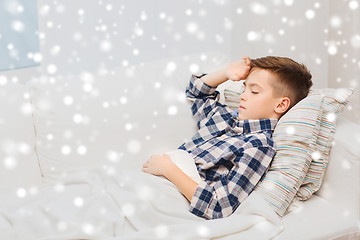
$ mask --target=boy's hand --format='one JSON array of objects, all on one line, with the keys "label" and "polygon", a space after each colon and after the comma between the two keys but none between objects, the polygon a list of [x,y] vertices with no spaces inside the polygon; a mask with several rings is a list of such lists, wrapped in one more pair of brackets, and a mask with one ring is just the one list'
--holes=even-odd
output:
[{"label": "boy's hand", "polygon": [[166,154],[164,154],[161,156],[157,154],[153,155],[143,164],[143,166],[142,171],[145,172],[155,175],[160,176],[165,176],[165,175],[174,164],[171,160],[169,156]]},{"label": "boy's hand", "polygon": [[226,67],[226,77],[231,80],[234,81],[238,81],[246,79],[248,75],[249,74],[251,61],[249,57],[242,57],[243,61],[235,62],[234,62],[230,64]]}]

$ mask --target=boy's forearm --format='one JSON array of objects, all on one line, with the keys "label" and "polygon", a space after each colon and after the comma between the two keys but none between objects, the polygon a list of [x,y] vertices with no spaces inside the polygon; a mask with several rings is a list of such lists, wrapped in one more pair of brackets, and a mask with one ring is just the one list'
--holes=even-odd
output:
[{"label": "boy's forearm", "polygon": [[227,81],[228,79],[226,76],[226,69],[221,69],[219,70],[218,70],[209,74],[205,75],[202,77],[201,78],[202,81],[208,85],[212,87],[216,87],[221,84]]},{"label": "boy's forearm", "polygon": [[174,164],[165,174],[164,176],[175,185],[186,198],[191,202],[192,197],[194,194],[198,185],[199,184],[194,181],[188,176],[179,168]]}]

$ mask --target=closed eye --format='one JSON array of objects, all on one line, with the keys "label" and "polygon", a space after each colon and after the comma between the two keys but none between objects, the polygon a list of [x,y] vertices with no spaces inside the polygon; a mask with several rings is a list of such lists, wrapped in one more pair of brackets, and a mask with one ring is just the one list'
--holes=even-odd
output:
[{"label": "closed eye", "polygon": [[256,92],[252,91],[253,94],[258,94],[258,92]]}]

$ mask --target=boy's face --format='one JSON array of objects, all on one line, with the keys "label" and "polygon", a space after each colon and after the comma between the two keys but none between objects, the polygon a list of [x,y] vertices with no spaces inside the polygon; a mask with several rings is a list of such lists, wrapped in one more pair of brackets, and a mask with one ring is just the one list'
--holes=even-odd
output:
[{"label": "boy's face", "polygon": [[277,118],[277,119],[282,115],[277,113],[277,107],[280,102],[280,98],[273,97],[273,90],[270,84],[271,79],[273,76],[270,72],[262,69],[257,68],[251,71],[244,83],[244,92],[240,95],[239,116],[238,115],[239,120],[250,119],[258,119]]}]

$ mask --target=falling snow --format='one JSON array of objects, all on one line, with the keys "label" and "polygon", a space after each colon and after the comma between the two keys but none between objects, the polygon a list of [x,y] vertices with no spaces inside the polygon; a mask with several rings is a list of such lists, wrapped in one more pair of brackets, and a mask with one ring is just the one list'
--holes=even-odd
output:
[{"label": "falling snow", "polygon": [[319,159],[320,159],[321,155],[322,154],[318,151],[316,151],[312,153],[311,156],[315,161]]},{"label": "falling snow", "polygon": [[168,226],[164,225],[160,225],[156,227],[155,230],[157,238],[162,239],[166,239],[166,236],[167,238],[169,233]]},{"label": "falling snow", "polygon": [[[160,8],[136,3],[107,3],[101,0],[92,2],[81,1],[75,5],[55,1],[49,2],[41,0],[38,7],[39,29],[35,34],[39,39],[40,52],[29,51],[22,55],[21,43],[8,40],[6,34],[0,33],[0,43],[5,53],[13,59],[25,57],[41,65],[24,73],[4,72],[0,73],[0,85],[2,89],[14,83],[25,83],[31,80],[39,83],[39,96],[28,92],[19,96],[22,100],[17,111],[21,117],[35,119],[37,124],[43,124],[44,129],[37,129],[37,140],[3,141],[0,154],[4,171],[14,173],[24,166],[23,160],[34,154],[34,141],[40,156],[54,154],[54,160],[85,159],[91,163],[93,154],[106,175],[116,177],[125,164],[139,165],[150,154],[168,150],[179,146],[185,138],[189,138],[192,130],[182,129],[181,123],[190,119],[191,114],[185,93],[185,83],[192,74],[217,70],[221,64],[214,64],[211,52],[225,53],[232,60],[238,60],[242,56],[258,57],[268,55],[288,55],[308,65],[313,75],[314,87],[319,88],[329,87],[336,88],[351,87],[356,91],[343,116],[360,124],[359,88],[360,62],[360,28],[357,19],[359,8],[359,0],[349,0],[333,2],[310,1],[305,4],[295,0],[251,1],[230,1],[226,0],[179,2],[176,8],[164,6]],[[17,1],[8,1],[4,5],[6,12],[16,17],[7,24],[10,30],[20,35],[28,32],[30,23],[19,17],[29,10]],[[16,187],[14,193],[20,200],[39,194],[40,190],[36,187]],[[150,186],[139,186],[135,189],[139,199],[148,200],[155,196]],[[158,225],[153,229],[158,239],[168,239],[170,231],[167,225]],[[133,216],[138,207],[129,201],[120,206],[122,215]],[[97,226],[85,221],[79,230],[90,236],[96,234]],[[197,234],[203,238],[210,236],[212,230],[199,224],[196,229]],[[76,208],[83,208],[87,200],[80,195],[71,200]],[[66,186],[63,182],[55,182],[53,188],[54,193],[64,193]],[[59,220],[55,226],[60,231],[68,231],[71,223]],[[62,165],[50,165],[43,171],[60,174]],[[353,163],[343,159],[340,167],[350,172]],[[336,113],[326,113],[326,120],[332,122],[337,120]],[[323,157],[318,150],[310,154],[314,161]],[[0,126],[8,126],[8,119],[4,116],[0,116]],[[296,135],[295,127],[288,127],[285,134]],[[199,54],[196,58],[184,59],[178,56],[195,54]],[[41,86],[48,86],[51,90],[46,94],[41,91]],[[36,116],[37,111],[43,113],[44,121]],[[65,85],[60,84],[68,77],[72,80]],[[148,63],[169,59],[153,66]],[[101,214],[107,214],[107,209],[101,209]],[[346,217],[351,213],[344,211],[342,216]],[[300,213],[303,208],[298,208],[295,212]],[[360,144],[360,135],[355,138]],[[63,116],[56,122],[56,116]],[[71,90],[74,85],[78,91]]]},{"label": "falling snow", "polygon": [[131,216],[135,213],[136,209],[134,205],[131,203],[125,203],[124,205],[123,203],[122,209],[122,213],[126,216]]},{"label": "falling snow", "polygon": [[16,193],[18,194],[16,195],[20,198],[24,198],[27,194],[26,190],[23,188],[19,188]]},{"label": "falling snow", "polygon": [[295,134],[296,130],[295,127],[291,126],[289,126],[286,128],[286,132],[288,135],[292,135]]}]

